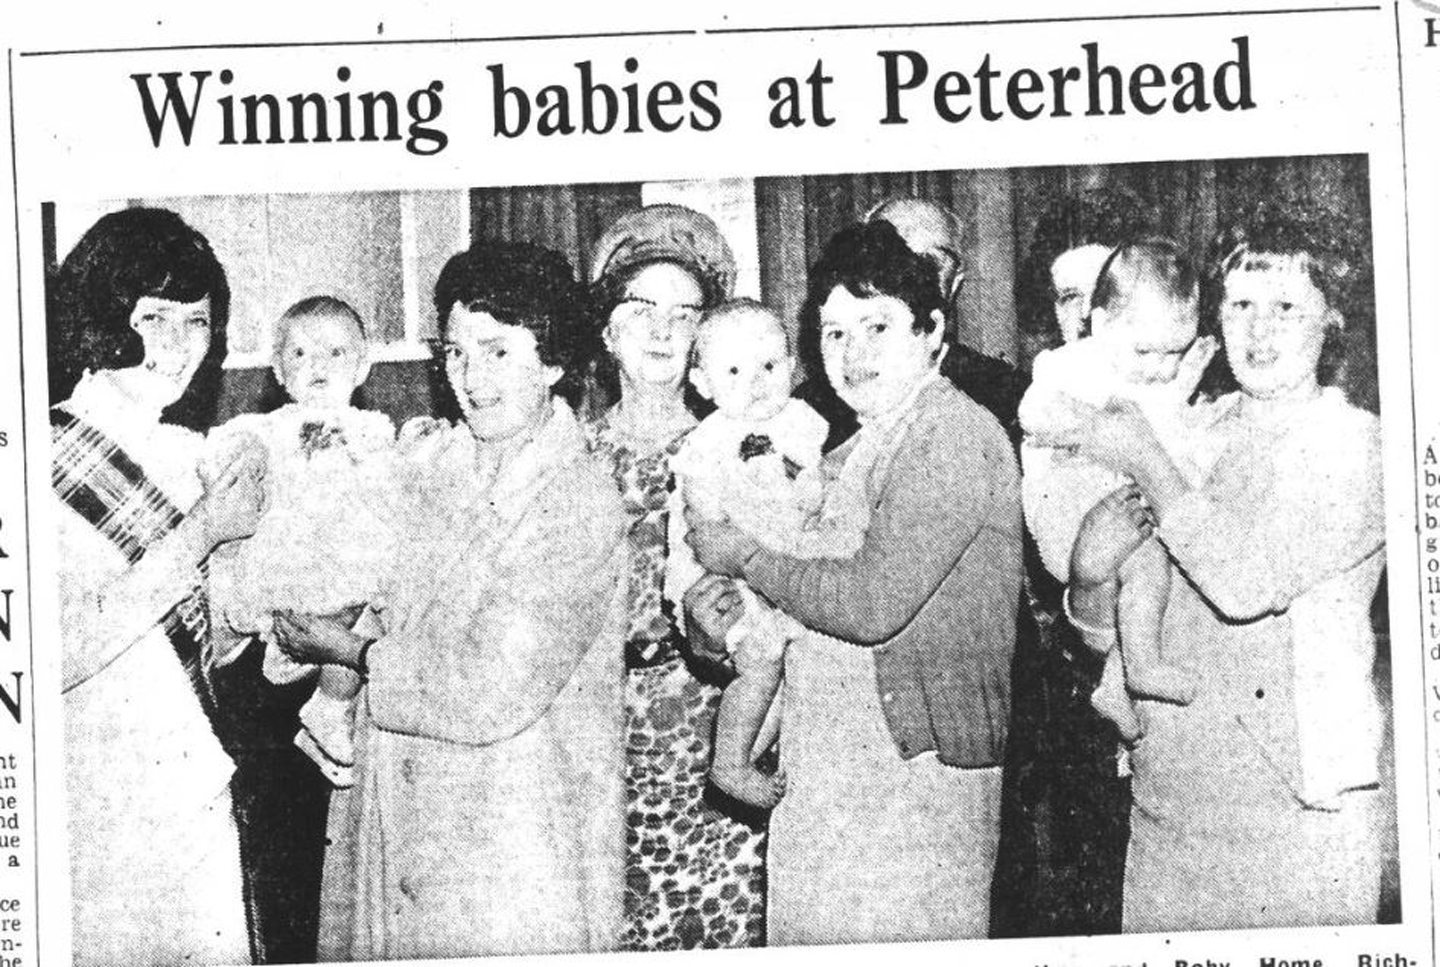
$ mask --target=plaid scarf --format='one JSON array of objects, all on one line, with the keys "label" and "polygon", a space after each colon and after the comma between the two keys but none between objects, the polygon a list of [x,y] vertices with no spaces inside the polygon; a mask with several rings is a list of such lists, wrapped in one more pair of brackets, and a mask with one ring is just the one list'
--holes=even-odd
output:
[{"label": "plaid scarf", "polygon": [[[132,566],[141,559],[148,548],[172,532],[185,516],[147,477],[144,472],[116,443],[97,429],[62,409],[50,410],[52,445],[52,486],[58,497],[116,546]],[[203,572],[197,572],[197,584],[163,619],[163,627],[212,726],[216,723],[214,694],[206,672],[208,661],[208,604],[203,587]]]}]

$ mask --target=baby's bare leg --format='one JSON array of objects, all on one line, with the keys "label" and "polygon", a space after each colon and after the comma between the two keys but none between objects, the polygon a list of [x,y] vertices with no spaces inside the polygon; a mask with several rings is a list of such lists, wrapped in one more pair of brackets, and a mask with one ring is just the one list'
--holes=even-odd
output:
[{"label": "baby's bare leg", "polygon": [[353,782],[352,767],[355,757],[353,735],[353,712],[354,700],[361,686],[360,675],[345,666],[329,664],[321,667],[316,689],[300,711],[301,728],[295,742],[321,769],[334,785],[344,789]]},{"label": "baby's bare leg", "polygon": [[784,791],[783,778],[766,775],[755,768],[754,759],[766,750],[756,746],[779,689],[782,665],[779,661],[762,663],[749,663],[726,688],[722,696],[717,721],[715,745],[710,775],[716,786],[733,797],[759,807],[770,808],[778,803]]},{"label": "baby's bare leg", "polygon": [[325,696],[343,701],[353,699],[359,692],[361,685],[361,679],[358,673],[346,666],[335,664],[322,665],[318,678],[317,691]]},{"label": "baby's bare leg", "polygon": [[1119,568],[1120,587],[1117,612],[1126,683],[1131,693],[1137,696],[1188,705],[1195,693],[1194,677],[1179,667],[1164,663],[1161,645],[1164,616],[1170,591],[1171,571],[1169,559],[1157,541],[1152,538],[1135,550]]},{"label": "baby's bare leg", "polygon": [[1093,708],[1105,718],[1115,725],[1121,739],[1128,743],[1136,741],[1143,733],[1142,725],[1126,688],[1125,669],[1120,648],[1112,648],[1106,655],[1100,683],[1092,693],[1090,700]]}]

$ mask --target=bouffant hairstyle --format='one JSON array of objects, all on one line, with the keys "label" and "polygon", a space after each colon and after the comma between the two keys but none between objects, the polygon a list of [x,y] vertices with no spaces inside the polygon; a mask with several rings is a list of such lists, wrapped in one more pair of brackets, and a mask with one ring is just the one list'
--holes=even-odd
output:
[{"label": "bouffant hairstyle", "polygon": [[1120,244],[1152,235],[1158,229],[1159,215],[1134,192],[1116,185],[1090,189],[1058,199],[1039,215],[1019,277],[1016,296],[1019,327],[1040,348],[1058,345],[1061,338],[1054,310],[1054,295],[1051,268],[1056,258],[1070,249],[1097,244],[1112,249]]},{"label": "bouffant hairstyle", "polygon": [[[1265,271],[1291,262],[1305,271],[1330,308],[1341,314],[1345,326],[1331,326],[1326,332],[1317,369],[1319,384],[1327,386],[1344,382],[1353,340],[1363,339],[1373,328],[1373,282],[1369,256],[1354,225],[1335,213],[1316,211],[1295,205],[1282,205],[1266,202],[1220,231],[1212,244],[1208,271],[1202,289],[1202,331],[1221,337],[1220,315],[1226,279],[1236,271]],[[1223,345],[1207,377],[1206,389],[1215,394],[1237,388],[1225,357]]]},{"label": "bouffant hairstyle", "polygon": [[820,350],[820,309],[836,288],[843,288],[857,298],[889,296],[902,301],[912,311],[914,331],[922,333],[933,332],[937,325],[935,313],[943,313],[937,270],[933,261],[912,251],[897,230],[885,220],[849,226],[832,236],[810,271],[806,298],[800,311],[800,343],[802,356],[810,372],[823,372]]},{"label": "bouffant hairstyle", "polygon": [[211,330],[209,351],[184,395],[162,413],[162,420],[200,430],[211,424],[218,395],[221,366],[225,357],[230,291],[226,275],[205,237],[170,210],[133,207],[102,216],[82,237],[53,276],[47,290],[49,380],[51,405],[67,400],[85,371],[122,369],[138,365],[144,361],[144,342],[131,324],[131,315],[140,298],[147,296],[185,304],[210,298]]},{"label": "bouffant hairstyle", "polygon": [[487,313],[503,324],[523,327],[533,334],[541,364],[561,368],[564,374],[553,391],[571,404],[576,401],[582,369],[595,353],[588,323],[588,308],[585,288],[577,282],[570,261],[558,252],[527,242],[482,241],[448,259],[434,288],[434,302],[439,319],[441,341],[449,339],[449,317],[457,305],[473,312]]}]

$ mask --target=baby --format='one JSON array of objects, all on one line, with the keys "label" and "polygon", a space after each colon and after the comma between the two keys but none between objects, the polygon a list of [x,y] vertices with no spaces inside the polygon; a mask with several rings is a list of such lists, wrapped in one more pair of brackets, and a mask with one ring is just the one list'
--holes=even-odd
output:
[{"label": "baby", "polygon": [[[1187,401],[1214,349],[1213,339],[1196,341],[1198,306],[1196,275],[1173,241],[1151,239],[1119,246],[1102,265],[1092,300],[1089,335],[1036,356],[1033,381],[1022,402],[1019,416],[1027,438],[1022,447],[1024,508],[1046,567],[1060,580],[1068,581],[1071,551],[1087,511],[1126,480],[1114,473],[1044,442],[1073,430],[1082,416],[1076,403],[1101,408],[1113,400],[1129,400],[1139,406],[1182,474],[1195,483],[1217,454],[1206,454],[1206,437],[1188,416]],[[1185,705],[1194,697],[1194,682],[1188,673],[1163,661],[1160,640],[1170,583],[1170,562],[1155,540],[1146,541],[1128,558],[1119,571],[1118,629],[1121,647],[1108,654],[1100,684],[1091,697],[1093,705],[1115,723],[1127,743],[1140,737],[1142,727],[1126,692]]]},{"label": "baby", "polygon": [[[211,602],[235,631],[265,640],[264,673],[275,684],[291,683],[315,674],[316,669],[290,660],[272,640],[271,615],[278,610],[333,614],[377,598],[382,576],[393,561],[397,539],[390,513],[394,475],[394,427],[385,415],[351,407],[351,397],[370,372],[365,331],[359,315],[349,304],[328,295],[298,301],[281,316],[275,332],[273,367],[292,402],[269,414],[238,416],[216,431],[217,447],[241,434],[257,437],[270,453],[271,506],[252,538],[227,545],[211,562]],[[319,668],[317,688],[300,713],[302,728],[295,741],[338,788],[351,785],[353,700],[361,685],[357,674],[341,665]]]},{"label": "baby", "polygon": [[[864,535],[857,529],[820,519],[823,490],[817,468],[829,426],[810,406],[789,397],[794,364],[782,323],[773,312],[754,300],[739,299],[713,309],[700,321],[690,378],[697,392],[715,403],[717,410],[689,434],[671,462],[677,484],[672,507],[665,594],[676,602],[703,574],[684,541],[683,505],[710,519],[727,519],[773,550],[801,557],[852,557]],[[711,776],[718,787],[739,799],[763,807],[775,806],[783,792],[783,779],[763,774],[753,763],[775,738],[765,724],[779,686],[783,650],[802,630],[799,624],[759,599],[742,582],[739,586],[745,604],[743,616],[727,635],[727,645],[736,653],[738,677],[725,689],[720,706]]]}]

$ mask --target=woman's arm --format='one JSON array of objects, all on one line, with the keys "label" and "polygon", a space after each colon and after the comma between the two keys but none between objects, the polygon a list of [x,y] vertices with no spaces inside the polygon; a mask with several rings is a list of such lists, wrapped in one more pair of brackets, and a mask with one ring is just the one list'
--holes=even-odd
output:
[{"label": "woman's arm", "polygon": [[106,560],[108,541],[70,509],[58,502],[54,510],[58,521],[59,553],[63,571],[59,583],[63,646],[63,688],[69,690],[97,674],[137,642],[201,582],[199,566],[217,544],[251,535],[266,507],[263,454],[247,450],[235,456],[206,484],[206,491],[176,529],[149,548],[140,560],[116,576],[94,562]]},{"label": "woman's arm", "polygon": [[57,502],[60,573],[58,583],[63,643],[63,690],[69,690],[96,675],[147,634],[175,606],[201,582],[198,566],[205,556],[203,528],[198,520],[187,519],[136,563],[114,577],[106,576],[103,561],[108,554],[108,541],[74,513]]},{"label": "woman's arm", "polygon": [[1247,620],[1285,610],[1296,596],[1379,552],[1384,546],[1381,455],[1377,420],[1357,414],[1355,419],[1322,420],[1300,427],[1267,451],[1255,446],[1242,451],[1250,458],[1243,467],[1231,462],[1218,467],[1205,485],[1162,510],[1157,533],[1174,560],[1215,608],[1232,620]]},{"label": "woman's arm", "polygon": [[[508,546],[528,550],[514,563],[468,586],[476,597],[471,600],[436,600],[431,606],[451,613],[411,623],[392,638],[380,639],[370,650],[370,703],[375,724],[389,731],[471,745],[489,745],[523,732],[541,717],[567,683],[608,620],[623,573],[622,516],[608,487],[603,500],[578,498],[570,492],[550,497],[510,539]],[[488,569],[487,562],[462,561],[458,566]]]},{"label": "woman's arm", "polygon": [[755,589],[805,626],[860,644],[880,644],[908,625],[985,527],[1015,527],[1015,541],[1019,541],[1018,484],[1014,456],[1003,434],[977,419],[954,421],[943,418],[919,419],[901,443],[860,551],[852,559],[803,560],[760,549],[749,556],[742,573]]}]

